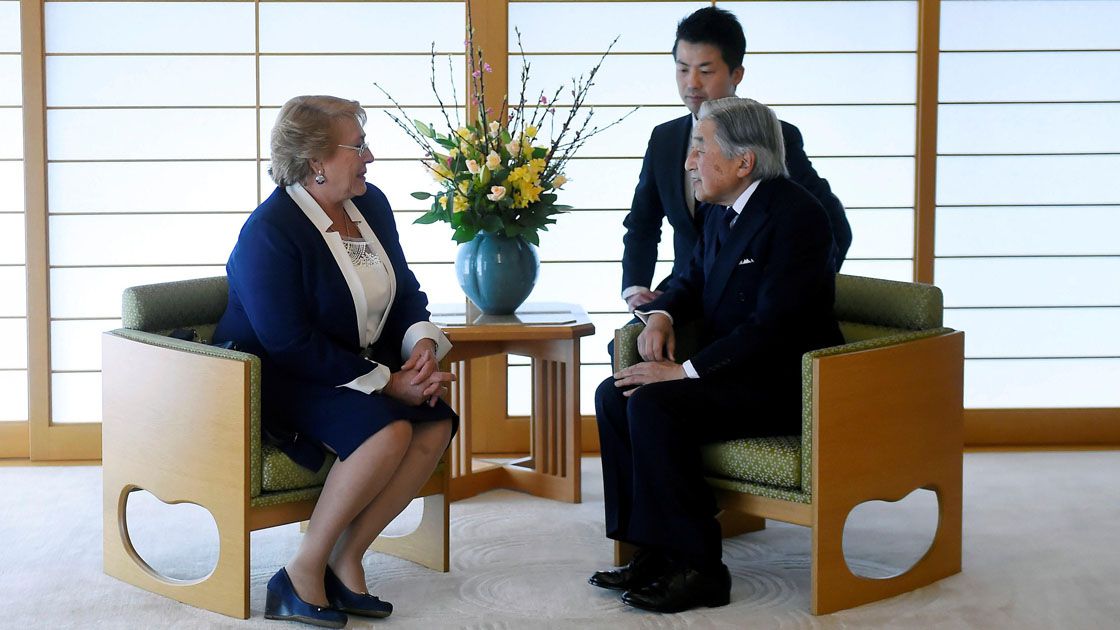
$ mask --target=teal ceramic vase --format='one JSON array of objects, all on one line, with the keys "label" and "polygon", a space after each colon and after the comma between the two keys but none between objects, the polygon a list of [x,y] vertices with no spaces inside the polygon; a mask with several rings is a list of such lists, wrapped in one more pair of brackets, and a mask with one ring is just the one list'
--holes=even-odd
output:
[{"label": "teal ceramic vase", "polygon": [[539,273],[540,263],[536,247],[519,236],[512,238],[488,232],[479,232],[473,240],[460,246],[456,261],[456,272],[459,283],[465,294],[487,315],[511,315],[527,298],[534,287]]}]

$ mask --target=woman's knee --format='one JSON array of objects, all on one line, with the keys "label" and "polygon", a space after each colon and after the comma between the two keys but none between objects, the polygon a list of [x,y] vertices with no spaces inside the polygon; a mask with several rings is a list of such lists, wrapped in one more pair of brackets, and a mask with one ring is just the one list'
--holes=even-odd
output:
[{"label": "woman's knee", "polygon": [[413,438],[413,428],[410,422],[406,420],[395,420],[387,425],[372,437],[385,447],[402,453],[407,450]]}]

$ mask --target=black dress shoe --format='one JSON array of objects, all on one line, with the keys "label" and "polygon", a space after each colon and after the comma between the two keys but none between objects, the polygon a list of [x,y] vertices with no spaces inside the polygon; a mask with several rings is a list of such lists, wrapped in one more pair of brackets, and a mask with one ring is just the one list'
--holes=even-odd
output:
[{"label": "black dress shoe", "polygon": [[663,555],[655,551],[640,548],[635,555],[631,562],[615,570],[597,572],[588,579],[589,583],[595,586],[606,589],[626,591],[637,589],[648,585],[652,583],[669,569],[669,563]]},{"label": "black dress shoe", "polygon": [[641,609],[665,613],[677,613],[700,606],[715,607],[729,604],[731,579],[726,566],[721,565],[719,570],[702,572],[689,568],[674,568],[647,587],[625,592],[621,598],[624,603]]}]

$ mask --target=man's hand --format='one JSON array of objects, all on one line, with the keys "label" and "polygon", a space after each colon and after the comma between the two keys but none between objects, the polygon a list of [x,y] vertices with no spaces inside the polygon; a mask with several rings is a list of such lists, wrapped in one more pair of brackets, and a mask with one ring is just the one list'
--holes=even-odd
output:
[{"label": "man's hand", "polygon": [[[685,379],[686,375],[683,366],[671,361],[646,361],[628,367],[614,374],[616,387],[638,386],[658,382]],[[622,393],[628,397],[636,390],[632,389]]]},{"label": "man's hand", "polygon": [[643,289],[625,299],[629,310],[631,313],[637,308],[650,302],[661,295],[663,291],[652,291],[647,289]]},{"label": "man's hand", "polygon": [[401,366],[401,371],[416,370],[416,375],[410,385],[416,385],[430,377],[436,370],[438,366],[436,358],[436,344],[434,340],[427,338],[422,338],[416,342],[408,360]]},{"label": "man's hand", "polygon": [[640,356],[646,361],[652,361],[675,360],[675,333],[670,319],[662,313],[653,313],[646,319],[646,326],[637,339],[637,345]]},{"label": "man's hand", "polygon": [[457,380],[455,375],[448,372],[433,371],[425,378],[419,378],[419,369],[413,368],[392,373],[388,382],[381,391],[381,393],[401,401],[410,406],[418,406],[426,402],[430,407],[434,407],[440,396],[448,390],[445,384]]}]

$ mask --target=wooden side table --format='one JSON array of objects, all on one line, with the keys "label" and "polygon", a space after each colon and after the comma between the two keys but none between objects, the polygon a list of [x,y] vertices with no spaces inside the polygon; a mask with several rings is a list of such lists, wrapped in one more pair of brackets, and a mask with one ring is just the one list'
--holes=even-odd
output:
[{"label": "wooden side table", "polygon": [[[432,305],[432,322],[439,324],[455,346],[445,360],[459,379],[451,388],[449,401],[461,418],[460,428],[451,445],[451,475],[449,499],[454,501],[497,488],[514,489],[542,497],[576,503],[580,502],[580,467],[581,437],[579,384],[580,374],[579,338],[594,334],[594,326],[583,309],[577,305],[553,303],[533,303],[524,305],[512,316],[490,316],[464,312],[464,306]],[[476,458],[471,444],[472,406],[469,383],[472,374],[469,360],[504,353],[530,357],[532,364],[532,406],[530,420],[530,452],[528,457],[504,463],[485,462]]]}]

